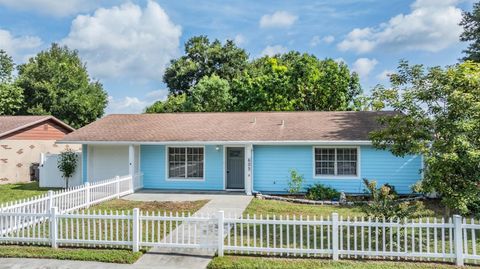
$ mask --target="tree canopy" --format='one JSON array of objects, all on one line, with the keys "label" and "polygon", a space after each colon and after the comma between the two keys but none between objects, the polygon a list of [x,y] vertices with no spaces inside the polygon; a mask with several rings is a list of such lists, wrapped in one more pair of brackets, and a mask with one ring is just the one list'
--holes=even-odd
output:
[{"label": "tree canopy", "polygon": [[397,74],[392,74],[390,78],[392,88],[378,87],[374,92],[377,99],[400,113],[394,115],[380,118],[384,128],[372,133],[371,137],[374,145],[382,149],[389,149],[394,155],[403,156],[410,154],[423,154],[425,168],[423,172],[424,178],[421,184],[424,191],[428,192],[435,191],[440,195],[444,204],[460,213],[480,212],[480,206],[480,68],[480,64],[469,61],[445,68],[436,67],[427,69],[421,65],[410,65],[406,62],[402,61],[399,66]]},{"label": "tree canopy", "polygon": [[12,115],[18,112],[22,108],[23,102],[23,90],[15,85],[14,86],[13,79],[13,72],[15,65],[12,58],[3,50],[0,50],[0,115]]},{"label": "tree canopy", "polygon": [[171,61],[171,65],[166,70],[163,79],[172,94],[180,94],[185,93],[189,94],[193,87],[203,78],[215,74],[220,77],[229,81],[235,77],[248,66],[248,55],[245,50],[237,47],[233,41],[229,40],[223,44],[218,40],[211,41],[205,36],[198,36],[190,38],[185,44],[185,55]]},{"label": "tree canopy", "polygon": [[464,52],[466,55],[463,60],[469,60],[477,62],[480,62],[480,2],[475,3],[471,12],[466,11],[463,13],[463,17],[460,25],[463,26],[464,30],[459,39],[464,42],[469,42],[468,48]]},{"label": "tree canopy", "polygon": [[77,51],[66,48],[53,43],[49,50],[40,52],[26,63],[18,67],[19,72],[15,84],[23,90],[23,105],[17,114],[50,114],[62,120],[73,127],[78,128],[91,122],[102,116],[107,103],[107,94],[100,82],[91,80],[85,66],[78,55]]},{"label": "tree canopy", "polygon": [[147,113],[177,112],[186,111],[215,111],[299,111],[322,110],[347,110],[354,109],[356,100],[362,92],[357,74],[350,71],[346,64],[329,59],[320,60],[313,55],[293,51],[273,56],[266,56],[248,61],[248,54],[243,49],[239,48],[231,41],[227,41],[223,44],[217,40],[211,42],[204,36],[192,37],[185,45],[185,55],[172,61],[164,76],[164,81],[168,86],[170,93],[166,101],[158,101],[146,109]]}]

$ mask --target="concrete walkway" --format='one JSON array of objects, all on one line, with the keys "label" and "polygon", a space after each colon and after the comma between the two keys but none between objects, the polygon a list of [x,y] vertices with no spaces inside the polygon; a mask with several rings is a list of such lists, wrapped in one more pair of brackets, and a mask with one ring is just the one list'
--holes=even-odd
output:
[{"label": "concrete walkway", "polygon": [[[148,201],[179,201],[210,200],[205,206],[195,213],[197,215],[203,215],[214,214],[221,210],[225,211],[227,215],[241,215],[252,199],[252,196],[241,195],[237,194],[200,194],[196,193],[188,194],[168,194],[146,193],[136,193],[126,197],[126,199]],[[154,266],[157,268],[197,268],[202,269],[206,267],[216,252],[214,249],[176,249],[154,248],[142,256],[134,265],[142,267]],[[209,230],[209,237],[203,237],[203,239],[212,242],[217,242],[216,231]],[[176,230],[183,231],[182,224]],[[174,231],[169,235],[173,237]],[[163,240],[168,242],[168,238]]]},{"label": "concrete walkway", "polygon": [[[166,269],[205,269],[215,253],[215,250],[177,249],[154,248],[142,256],[135,264],[131,265],[113,264],[94,262],[54,260],[50,259],[32,259],[0,258],[0,269],[80,269],[147,269],[151,268]],[[236,194],[186,193],[169,193],[147,192],[143,191],[124,197],[124,199],[143,201],[183,201],[210,200],[206,205],[199,210],[196,214],[213,214],[223,209],[227,215],[240,215],[250,203],[252,196]],[[213,236],[207,240],[216,240]],[[181,225],[176,229],[183,229]],[[174,230],[171,235],[175,234]]]}]

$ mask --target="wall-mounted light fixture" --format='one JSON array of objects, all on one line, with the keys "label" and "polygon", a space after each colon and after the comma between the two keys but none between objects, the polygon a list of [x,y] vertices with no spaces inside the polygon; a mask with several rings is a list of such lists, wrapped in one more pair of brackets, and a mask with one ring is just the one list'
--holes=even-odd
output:
[{"label": "wall-mounted light fixture", "polygon": [[217,145],[215,148],[216,151],[219,151],[220,150],[220,146]]}]

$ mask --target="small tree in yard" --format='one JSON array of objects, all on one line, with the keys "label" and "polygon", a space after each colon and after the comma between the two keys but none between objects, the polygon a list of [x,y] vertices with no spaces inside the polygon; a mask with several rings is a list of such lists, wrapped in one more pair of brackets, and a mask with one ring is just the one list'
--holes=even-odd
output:
[{"label": "small tree in yard", "polygon": [[288,182],[288,192],[291,194],[298,194],[301,190],[304,179],[304,176],[300,174],[299,173],[296,169],[291,169],[290,172],[290,178]]},{"label": "small tree in yard", "polygon": [[69,148],[59,154],[61,155],[59,156],[57,165],[58,169],[62,172],[62,177],[65,179],[66,183],[66,188],[70,187],[69,186],[69,180],[73,175],[75,172],[77,164],[77,156],[75,152],[71,149]]}]

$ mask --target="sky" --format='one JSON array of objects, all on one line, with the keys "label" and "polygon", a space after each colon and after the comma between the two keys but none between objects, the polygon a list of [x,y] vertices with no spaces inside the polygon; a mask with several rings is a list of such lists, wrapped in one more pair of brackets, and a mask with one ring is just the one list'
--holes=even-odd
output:
[{"label": "sky", "polygon": [[182,55],[185,42],[194,35],[206,35],[209,39],[232,40],[249,53],[251,59],[292,50],[314,54],[320,59],[329,58],[345,62],[360,75],[362,86],[366,94],[377,84],[388,84],[388,73],[394,72],[400,59],[428,66],[442,66],[454,64],[461,56],[466,44],[459,42],[461,10],[471,10],[474,0],[358,0],[314,1],[288,0],[284,1],[246,0],[130,0],[0,0],[0,47],[12,56],[17,64],[23,63],[40,51],[48,49],[52,42],[60,43],[78,51],[92,78],[101,82],[110,97],[106,113],[140,113],[154,101],[167,98],[168,90],[162,80],[163,72],[171,60]]}]

